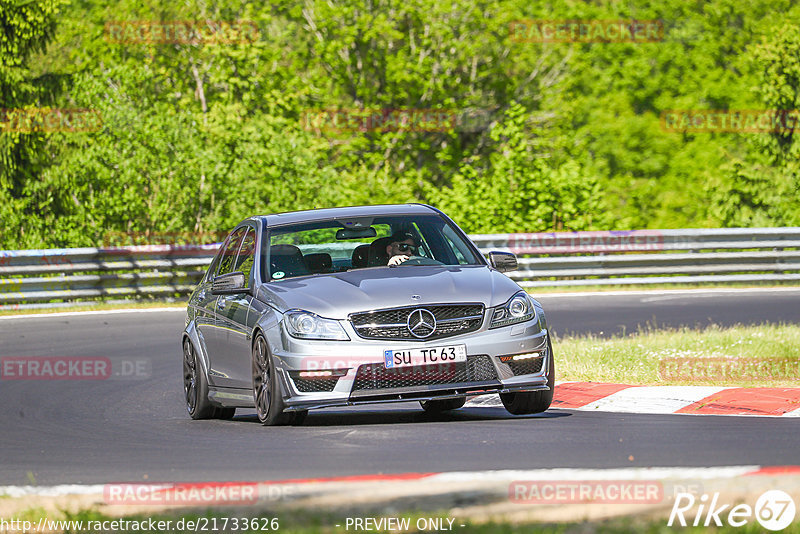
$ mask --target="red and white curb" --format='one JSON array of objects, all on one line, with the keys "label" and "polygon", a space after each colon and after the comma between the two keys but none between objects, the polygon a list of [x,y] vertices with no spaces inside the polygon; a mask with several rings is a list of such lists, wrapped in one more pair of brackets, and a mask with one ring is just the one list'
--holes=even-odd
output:
[{"label": "red and white curb", "polygon": [[[221,486],[228,488],[238,484],[249,486],[256,485],[266,488],[278,486],[313,487],[323,484],[348,485],[389,482],[393,483],[414,482],[470,483],[475,482],[484,483],[505,482],[523,480],[570,481],[665,480],[711,480],[735,478],[747,476],[767,476],[800,475],[800,466],[770,466],[744,465],[740,466],[699,467],[641,467],[598,469],[563,468],[551,469],[470,471],[358,475],[352,476],[290,479],[267,481],[157,483],[135,482],[129,484],[150,485],[162,489],[166,486],[185,489]],[[88,485],[70,484],[50,486],[0,486],[0,496],[15,498],[30,496],[53,497],[68,495],[103,495],[110,484],[100,484]]]},{"label": "red and white curb", "polygon": [[[698,386],[636,386],[620,384],[585,382],[563,382],[556,385],[552,407],[588,411],[652,414],[731,415],[800,417],[800,388],[753,388]],[[471,399],[466,406],[503,406],[498,395],[490,395]]]}]

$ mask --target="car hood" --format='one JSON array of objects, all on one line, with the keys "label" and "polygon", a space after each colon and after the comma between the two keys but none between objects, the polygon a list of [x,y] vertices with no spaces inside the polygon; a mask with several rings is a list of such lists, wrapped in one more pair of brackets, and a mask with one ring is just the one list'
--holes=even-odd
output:
[{"label": "car hood", "polygon": [[[327,318],[344,319],[351,313],[376,309],[415,305],[468,302],[481,302],[488,308],[505,302],[521,288],[516,283],[501,273],[486,266],[401,266],[395,267],[379,267],[275,281],[262,285],[259,292],[259,298],[282,311],[295,308],[310,311]],[[417,295],[418,299],[412,300],[412,295]]]}]

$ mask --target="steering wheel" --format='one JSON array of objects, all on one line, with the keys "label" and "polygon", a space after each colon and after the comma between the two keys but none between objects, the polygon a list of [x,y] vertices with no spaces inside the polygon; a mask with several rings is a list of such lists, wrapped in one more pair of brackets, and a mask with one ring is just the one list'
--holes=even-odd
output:
[{"label": "steering wheel", "polygon": [[411,256],[409,259],[399,265],[445,265],[441,262],[427,257],[421,256]]}]

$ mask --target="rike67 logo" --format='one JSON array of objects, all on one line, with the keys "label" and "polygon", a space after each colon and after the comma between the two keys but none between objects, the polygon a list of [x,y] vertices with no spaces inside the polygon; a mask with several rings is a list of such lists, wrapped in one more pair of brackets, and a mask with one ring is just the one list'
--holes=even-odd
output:
[{"label": "rike67 logo", "polygon": [[719,500],[720,494],[715,492],[710,498],[708,494],[703,494],[698,498],[689,493],[680,493],[676,496],[667,526],[701,526],[708,527],[712,525],[722,527],[726,521],[729,526],[738,527],[746,525],[754,519],[765,529],[772,531],[783,530],[791,524],[795,517],[796,509],[794,500],[786,492],[779,490],[768,490],[758,498],[754,508],[747,504],[721,504]]}]

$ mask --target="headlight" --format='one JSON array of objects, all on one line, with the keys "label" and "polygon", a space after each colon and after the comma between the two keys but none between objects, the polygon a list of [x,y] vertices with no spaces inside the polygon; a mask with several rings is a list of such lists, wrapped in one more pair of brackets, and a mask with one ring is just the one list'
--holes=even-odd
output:
[{"label": "headlight", "polygon": [[495,308],[489,328],[497,328],[536,319],[536,312],[533,303],[525,291],[521,291],[516,294],[507,302],[503,305]]},{"label": "headlight", "polygon": [[322,318],[313,313],[301,310],[291,310],[285,313],[285,322],[288,333],[295,338],[307,339],[338,340],[347,341],[349,338],[339,322],[335,320]]}]

